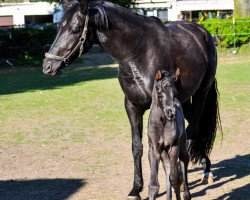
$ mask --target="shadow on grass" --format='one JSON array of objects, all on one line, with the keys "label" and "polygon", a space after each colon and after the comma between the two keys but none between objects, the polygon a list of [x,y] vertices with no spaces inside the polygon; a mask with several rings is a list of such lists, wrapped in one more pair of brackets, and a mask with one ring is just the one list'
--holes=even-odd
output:
[{"label": "shadow on grass", "polygon": [[[204,185],[204,189],[201,190],[195,193],[192,193],[192,197],[199,197],[203,196],[205,197],[207,189],[208,190],[212,190],[220,187],[229,183],[230,182],[237,180],[242,179],[247,176],[250,175],[250,154],[246,154],[248,155],[238,156],[230,159],[224,160],[216,164],[212,165],[213,170],[212,168],[212,171],[215,176],[215,181],[213,184],[209,185]],[[230,199],[234,200],[243,199],[250,197],[250,185],[248,182],[247,184],[241,187],[233,189],[233,190],[215,199],[218,199],[216,200]],[[191,183],[190,184],[190,189],[194,188],[200,185],[201,185],[201,183],[197,183],[196,181]],[[221,181],[222,178],[226,180]]]},{"label": "shadow on grass", "polygon": [[84,180],[80,179],[37,179],[33,180],[12,180],[0,181],[0,199],[9,200],[17,199],[20,200],[28,200],[26,199],[33,200],[46,200],[50,199],[57,200],[65,200],[67,199],[81,188],[85,186],[86,182]]},{"label": "shadow on grass", "polygon": [[[61,77],[51,77],[42,73],[42,67],[36,68],[18,68],[7,70],[2,70],[0,73],[0,95],[19,93],[35,90],[40,90],[53,89],[64,86],[71,85],[81,82],[85,81],[114,78],[117,77],[117,68],[110,66],[109,64],[113,63],[111,59],[106,58],[107,54],[100,55],[98,54],[95,58],[95,54],[87,56],[83,63],[79,63],[78,61],[67,69],[63,69]],[[101,59],[103,56],[103,64]],[[102,65],[99,64],[102,63]]]}]

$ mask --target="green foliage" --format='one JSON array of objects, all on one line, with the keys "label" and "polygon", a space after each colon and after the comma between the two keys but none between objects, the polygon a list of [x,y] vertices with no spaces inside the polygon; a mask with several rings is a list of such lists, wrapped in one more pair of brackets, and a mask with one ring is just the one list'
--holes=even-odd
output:
[{"label": "green foliage", "polygon": [[[56,34],[56,30],[55,26],[49,26],[42,29],[26,28],[13,29],[5,30],[1,30],[0,33],[1,38],[0,41],[0,50],[1,48],[5,49],[2,51],[9,52],[4,55],[4,56],[8,58],[12,57],[20,62],[36,64],[39,64],[39,62],[43,56],[45,51],[43,47],[47,44],[51,44],[53,41]],[[2,45],[1,46],[1,41],[4,41]],[[10,41],[10,37],[12,38]]]},{"label": "green foliage", "polygon": [[241,18],[236,20],[235,25],[233,24],[233,20],[231,19],[215,19],[207,20],[201,23],[216,39],[217,45],[221,47],[233,47],[234,45],[234,35],[235,33],[236,42],[237,46],[240,46],[249,42],[250,40],[250,18]]}]

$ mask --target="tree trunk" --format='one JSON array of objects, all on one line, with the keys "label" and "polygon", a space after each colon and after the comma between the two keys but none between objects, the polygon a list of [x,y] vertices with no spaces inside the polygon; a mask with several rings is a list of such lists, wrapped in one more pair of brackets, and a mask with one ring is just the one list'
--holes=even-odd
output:
[{"label": "tree trunk", "polygon": [[235,8],[234,10],[236,18],[237,17],[249,17],[250,15],[250,0],[234,0],[234,4]]}]

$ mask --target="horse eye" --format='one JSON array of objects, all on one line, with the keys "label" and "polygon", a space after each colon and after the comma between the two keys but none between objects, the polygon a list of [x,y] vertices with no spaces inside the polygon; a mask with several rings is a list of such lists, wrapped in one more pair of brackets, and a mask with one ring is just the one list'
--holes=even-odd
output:
[{"label": "horse eye", "polygon": [[73,28],[71,32],[72,34],[76,34],[80,32],[80,28],[78,27],[74,29]]}]

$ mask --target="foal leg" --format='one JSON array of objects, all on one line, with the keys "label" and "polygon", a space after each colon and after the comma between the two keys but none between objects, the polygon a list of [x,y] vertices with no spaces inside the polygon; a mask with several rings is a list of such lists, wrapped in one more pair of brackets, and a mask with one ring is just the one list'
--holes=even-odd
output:
[{"label": "foal leg", "polygon": [[172,200],[172,190],[170,180],[170,161],[168,156],[165,150],[164,150],[161,155],[161,159],[163,164],[164,172],[165,170],[166,180],[166,197],[167,197],[166,199],[168,200]]},{"label": "foal leg", "polygon": [[132,133],[132,150],[134,161],[134,178],[133,187],[131,191],[128,196],[128,199],[131,199],[140,200],[141,198],[139,193],[142,191],[143,185],[142,169],[141,160],[143,153],[142,137],[143,121],[143,117],[144,111],[135,107],[126,97],[125,100],[125,106],[128,117],[130,122]]},{"label": "foal leg", "polygon": [[176,199],[178,200],[182,199],[180,197],[180,191],[181,181],[180,174],[178,172],[178,164],[179,150],[179,146],[173,146],[169,152],[170,162],[170,179],[171,185],[174,189],[176,195]]},{"label": "foal leg", "polygon": [[159,191],[158,173],[159,165],[159,158],[157,158],[156,154],[151,144],[150,145],[148,155],[150,166],[151,173],[150,177],[150,181],[148,190],[148,194],[149,200],[155,200],[157,195]]}]

